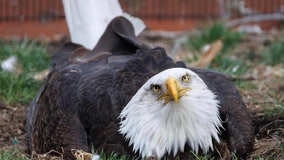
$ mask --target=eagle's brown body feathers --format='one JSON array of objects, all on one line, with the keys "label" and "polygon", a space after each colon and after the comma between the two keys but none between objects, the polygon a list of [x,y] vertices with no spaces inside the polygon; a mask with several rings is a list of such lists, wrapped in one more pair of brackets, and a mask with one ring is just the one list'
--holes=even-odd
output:
[{"label": "eagle's brown body feathers", "polygon": [[[92,147],[99,151],[102,150],[107,153],[115,152],[120,154],[133,155],[131,147],[121,134],[118,133],[119,125],[119,114],[139,88],[150,78],[154,75],[166,69],[176,67],[187,68],[183,62],[175,62],[166,55],[165,51],[161,48],[157,48],[151,49],[138,41],[134,35],[130,24],[124,18],[118,17],[110,24],[102,38],[95,49],[90,51],[76,44],[67,44],[55,54],[52,59],[52,68],[47,80],[30,106],[27,120],[30,149],[38,153],[44,153],[52,150],[63,151],[65,160],[74,158],[69,151],[72,149],[79,149],[87,151]],[[194,72],[200,76],[206,84],[210,90],[216,94],[221,106],[219,110],[221,118],[223,122],[222,136],[227,143],[231,152],[236,154],[238,157],[245,158],[252,148],[253,142],[253,132],[252,123],[244,103],[240,95],[236,89],[224,75],[206,70],[189,68]]]}]

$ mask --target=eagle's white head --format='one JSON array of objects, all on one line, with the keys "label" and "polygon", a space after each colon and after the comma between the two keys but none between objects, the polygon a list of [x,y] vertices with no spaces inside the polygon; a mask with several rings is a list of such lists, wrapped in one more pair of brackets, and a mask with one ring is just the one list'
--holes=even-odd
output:
[{"label": "eagle's white head", "polygon": [[173,68],[162,71],[151,78],[141,87],[122,111],[120,115],[121,120],[119,132],[124,135],[127,140],[129,140],[129,145],[133,145],[133,149],[135,152],[139,151],[139,154],[143,157],[155,157],[159,159],[163,157],[166,154],[172,153],[174,156],[179,151],[183,152],[186,143],[188,144],[194,152],[198,152],[199,147],[205,152],[213,148],[212,140],[214,139],[219,143],[219,137],[218,135],[221,124],[218,110],[219,102],[213,92],[208,89],[208,88],[201,78],[195,73],[188,69],[182,68]]}]

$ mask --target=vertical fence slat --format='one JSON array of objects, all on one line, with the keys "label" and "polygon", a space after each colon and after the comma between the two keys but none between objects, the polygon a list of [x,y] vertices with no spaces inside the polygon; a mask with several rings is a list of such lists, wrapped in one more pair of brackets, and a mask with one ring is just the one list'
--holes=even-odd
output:
[{"label": "vertical fence slat", "polygon": [[3,0],[2,5],[3,5],[1,9],[3,11],[3,15],[2,18],[3,16],[3,21],[5,21],[6,15],[6,0]]}]

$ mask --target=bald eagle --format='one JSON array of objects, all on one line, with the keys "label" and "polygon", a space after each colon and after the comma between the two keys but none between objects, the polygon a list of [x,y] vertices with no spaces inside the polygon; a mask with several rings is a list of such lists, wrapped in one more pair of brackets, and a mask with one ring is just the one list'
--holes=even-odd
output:
[{"label": "bald eagle", "polygon": [[180,61],[176,62],[168,56],[163,48],[158,47],[152,48],[140,42],[135,35],[132,25],[124,18],[117,16],[108,26],[105,32],[96,46],[93,50],[89,50],[79,45],[71,43],[67,44],[53,55],[51,71],[46,81],[29,107],[27,122],[30,150],[39,153],[45,153],[51,150],[55,150],[63,153],[65,159],[74,159],[70,149],[90,151],[90,147],[108,154],[112,152],[129,157],[136,157],[161,159],[165,157],[177,157],[194,153],[210,153],[221,141],[225,141],[231,153],[240,158],[246,158],[252,149],[254,136],[251,118],[239,93],[227,77],[219,73],[202,69],[190,68]]}]

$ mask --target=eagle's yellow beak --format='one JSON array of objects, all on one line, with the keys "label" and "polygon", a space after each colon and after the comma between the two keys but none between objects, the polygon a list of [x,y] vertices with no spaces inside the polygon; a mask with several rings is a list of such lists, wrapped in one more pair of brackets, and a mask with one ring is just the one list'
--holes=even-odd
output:
[{"label": "eagle's yellow beak", "polygon": [[171,100],[173,100],[177,103],[179,103],[179,98],[182,96],[186,95],[185,92],[191,90],[190,88],[183,88],[179,86],[178,81],[174,78],[171,77],[167,79],[165,83],[166,83],[166,87],[167,87],[166,93],[165,93],[158,99],[160,100],[165,99],[165,103],[167,103]]},{"label": "eagle's yellow beak", "polygon": [[171,96],[175,101],[177,103],[179,102],[178,91],[179,88],[178,83],[176,79],[170,77],[170,78],[166,80],[167,94],[170,95],[171,95]]}]

